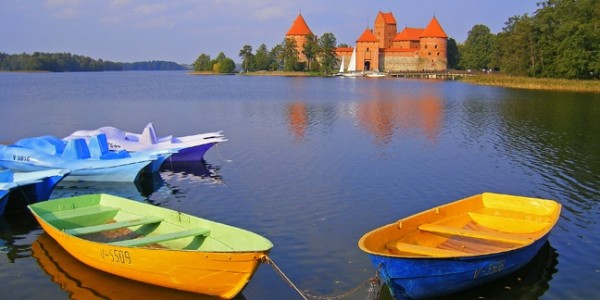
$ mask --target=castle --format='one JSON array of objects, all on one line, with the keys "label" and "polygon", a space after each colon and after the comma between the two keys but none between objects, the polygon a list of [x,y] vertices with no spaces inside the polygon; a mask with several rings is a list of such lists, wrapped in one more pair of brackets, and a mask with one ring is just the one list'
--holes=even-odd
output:
[{"label": "castle", "polygon": [[[345,65],[343,69],[347,69],[352,53],[356,48],[356,71],[365,71],[398,72],[409,71],[447,71],[447,36],[437,20],[434,16],[425,28],[412,28],[406,27],[398,33],[395,19],[391,11],[386,13],[379,11],[374,23],[374,29],[367,28],[356,41],[355,48],[336,48],[336,55]],[[300,13],[284,37],[295,39],[300,61],[306,61],[306,57],[302,53],[304,45],[307,41],[307,35],[313,34]]]}]

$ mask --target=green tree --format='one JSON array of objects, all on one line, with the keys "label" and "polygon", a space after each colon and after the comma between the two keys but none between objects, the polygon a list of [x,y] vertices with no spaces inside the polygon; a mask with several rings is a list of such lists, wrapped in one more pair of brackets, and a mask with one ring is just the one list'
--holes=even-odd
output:
[{"label": "green tree", "polygon": [[492,58],[499,67],[502,72],[515,75],[524,76],[534,76],[538,62],[537,49],[537,43],[534,34],[532,18],[526,15],[511,17],[505,24],[503,31],[497,35],[496,49]]},{"label": "green tree", "polygon": [[193,65],[195,71],[199,72],[200,71],[211,71],[213,66],[212,66],[211,62],[210,55],[208,55],[203,53],[199,55],[199,56],[196,60]]},{"label": "green tree", "polygon": [[211,70],[215,73],[232,73],[235,69],[235,62],[229,58],[227,58],[225,54],[222,52],[220,52],[215,59],[211,61],[212,65],[212,69]]},{"label": "green tree", "polygon": [[450,69],[458,69],[459,67],[460,56],[459,53],[458,46],[456,42],[453,38],[449,38],[447,42],[447,68]]},{"label": "green tree", "polygon": [[463,69],[474,69],[479,70],[490,67],[491,55],[495,36],[492,34],[487,26],[479,24],[474,26],[469,32],[463,47],[459,48],[460,52],[459,54],[461,59],[460,64]]},{"label": "green tree", "polygon": [[266,45],[265,44],[261,44],[257,50],[254,56],[254,61],[253,59],[254,64],[253,68],[256,70],[270,70],[272,64],[274,60],[271,54],[268,50]]},{"label": "green tree", "polygon": [[248,45],[244,45],[240,51],[239,53],[239,57],[242,58],[242,63],[246,72],[251,68],[252,68],[252,61],[254,56],[252,52],[253,51],[252,46]]},{"label": "green tree", "polygon": [[319,39],[318,43],[319,49],[319,60],[321,64],[321,69],[324,74],[330,74],[335,67],[339,63],[335,53],[337,41],[335,35],[332,33],[324,33]]},{"label": "green tree", "polygon": [[286,38],[282,44],[282,50],[280,54],[283,62],[283,67],[284,71],[298,71],[298,63],[299,59],[298,56],[299,54],[297,49],[297,44],[295,40],[291,38]]},{"label": "green tree", "polygon": [[225,58],[218,62],[218,64],[219,66],[217,70],[218,73],[233,73],[235,69],[235,63],[232,59],[228,58]]},{"label": "green tree", "polygon": [[303,48],[302,52],[305,56],[307,59],[307,69],[309,70],[311,69],[311,65],[315,60],[319,51],[319,47],[317,38],[311,33],[310,33],[306,35],[306,42],[303,46]]},{"label": "green tree", "polygon": [[271,56],[273,59],[273,61],[271,65],[271,70],[275,71],[283,69],[285,56],[284,53],[284,48],[283,44],[278,44],[272,48],[271,51]]}]

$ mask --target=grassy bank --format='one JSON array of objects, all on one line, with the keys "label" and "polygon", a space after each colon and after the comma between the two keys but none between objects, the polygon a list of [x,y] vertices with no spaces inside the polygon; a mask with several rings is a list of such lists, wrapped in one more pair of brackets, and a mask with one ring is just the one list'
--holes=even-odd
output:
[{"label": "grassy bank", "polygon": [[600,93],[600,81],[596,80],[572,80],[562,79],[540,78],[519,77],[503,75],[477,75],[473,76],[462,77],[461,81],[475,84],[497,86],[526,89],[562,91],[589,92]]}]

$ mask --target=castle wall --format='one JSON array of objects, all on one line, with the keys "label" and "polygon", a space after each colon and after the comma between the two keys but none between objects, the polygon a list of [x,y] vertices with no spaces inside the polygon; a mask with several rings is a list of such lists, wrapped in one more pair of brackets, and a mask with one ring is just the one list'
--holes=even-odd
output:
[{"label": "castle wall", "polygon": [[387,52],[389,53],[383,53],[380,56],[380,65],[379,67],[380,71],[385,72],[410,71],[415,71],[419,70],[419,59],[417,53],[403,53],[403,55]]}]

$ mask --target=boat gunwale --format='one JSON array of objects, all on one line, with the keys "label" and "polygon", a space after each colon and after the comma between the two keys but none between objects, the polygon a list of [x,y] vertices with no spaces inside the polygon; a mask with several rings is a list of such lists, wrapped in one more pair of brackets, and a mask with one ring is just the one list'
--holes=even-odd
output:
[{"label": "boat gunwale", "polygon": [[[359,240],[358,245],[360,249],[370,255],[400,259],[417,260],[422,260],[431,259],[436,260],[485,258],[505,254],[525,248],[533,244],[540,239],[547,237],[552,229],[557,223],[560,217],[561,204],[553,200],[492,193],[487,192],[468,197],[444,204],[407,216],[392,223],[378,227],[364,234]],[[417,224],[413,230],[402,234],[398,234],[396,239],[391,239],[384,243],[382,249],[377,251],[372,249],[366,245],[367,240],[376,234],[393,230],[392,228],[397,228],[402,229],[403,222],[421,217],[427,217],[428,214],[438,214],[440,210],[457,205],[462,202],[474,199],[473,201],[481,202],[482,207],[486,208],[484,197],[502,197],[504,196],[515,197],[521,199],[532,199],[536,201],[554,203],[554,210],[548,214],[548,224],[532,238],[527,243],[523,243],[511,248],[501,248],[497,251],[492,251],[481,253],[467,253],[463,255],[430,256],[424,255],[407,254],[409,252],[393,253],[386,246],[397,242],[401,242],[401,239],[411,232],[417,231],[421,231],[420,226],[426,224],[434,224],[442,219],[434,221],[428,218],[428,222],[421,224]],[[444,250],[436,246],[430,248],[437,250]],[[462,213],[467,214],[472,211],[467,210]],[[516,232],[515,235],[520,236]],[[424,245],[414,244],[418,246]],[[459,235],[453,235],[459,237]]]}]

